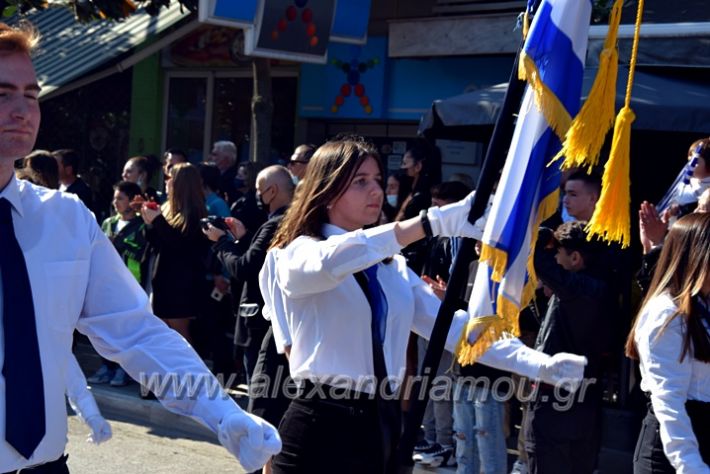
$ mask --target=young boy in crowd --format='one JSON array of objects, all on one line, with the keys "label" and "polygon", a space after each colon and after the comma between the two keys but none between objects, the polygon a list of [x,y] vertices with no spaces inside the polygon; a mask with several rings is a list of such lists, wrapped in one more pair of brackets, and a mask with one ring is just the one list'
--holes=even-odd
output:
[{"label": "young boy in crowd", "polygon": [[537,276],[552,293],[536,342],[536,349],[551,355],[561,352],[571,352],[588,358],[583,385],[574,397],[562,390],[557,390],[545,384],[538,384],[536,398],[532,402],[523,424],[530,473],[592,473],[596,467],[599,447],[602,391],[600,380],[603,354],[608,351],[611,337],[613,308],[607,261],[603,258],[604,250],[600,243],[588,241],[584,221],[574,221],[561,224],[554,233],[545,227],[540,230],[534,256],[534,265]]},{"label": "young boy in crowd", "polygon": [[[113,206],[115,211],[114,215],[104,220],[101,227],[103,231],[112,243],[128,268],[139,283],[145,288],[144,281],[148,274],[143,267],[143,259],[146,246],[145,227],[143,220],[130,205],[134,198],[141,195],[141,189],[138,184],[126,181],[121,181],[114,186]],[[91,383],[99,384],[108,383],[113,386],[124,386],[128,384],[129,378],[125,371],[117,364],[106,359],[102,359],[102,366],[87,380]]]}]

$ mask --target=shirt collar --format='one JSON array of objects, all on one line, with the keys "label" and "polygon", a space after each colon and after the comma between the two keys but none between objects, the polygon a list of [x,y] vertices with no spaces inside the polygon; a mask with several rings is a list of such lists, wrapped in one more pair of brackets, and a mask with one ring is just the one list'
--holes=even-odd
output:
[{"label": "shirt collar", "polygon": [[23,209],[20,192],[21,192],[20,186],[21,187],[25,188],[26,184],[25,182],[19,183],[13,172],[13,175],[8,183],[2,191],[0,191],[0,198],[4,198],[8,200],[17,213],[23,218]]},{"label": "shirt collar", "polygon": [[337,235],[341,235],[347,233],[346,230],[332,224],[328,223],[323,225],[322,232],[323,235],[326,239],[332,236]]}]

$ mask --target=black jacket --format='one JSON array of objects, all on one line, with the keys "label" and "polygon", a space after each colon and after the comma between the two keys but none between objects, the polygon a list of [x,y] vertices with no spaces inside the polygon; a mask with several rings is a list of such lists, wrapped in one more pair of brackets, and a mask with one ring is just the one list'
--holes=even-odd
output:
[{"label": "black jacket", "polygon": [[234,181],[238,172],[238,166],[235,164],[226,170],[221,174],[218,194],[222,197],[226,196],[227,203],[230,205],[234,203],[242,194],[236,189]]},{"label": "black jacket", "polygon": [[66,188],[65,192],[71,193],[77,195],[87,208],[93,212],[94,212],[93,203],[93,194],[87,183],[80,178],[78,176],[75,181],[70,185]]},{"label": "black jacket", "polygon": [[242,222],[250,234],[254,235],[256,230],[267,221],[267,213],[259,207],[256,198],[256,191],[250,190],[240,197],[231,205],[230,210],[231,215]]},{"label": "black jacket", "polygon": [[160,214],[147,229],[146,235],[152,251],[155,255],[152,270],[153,308],[155,315],[166,319],[198,316],[203,308],[203,300],[207,293],[206,262],[210,243],[198,226],[185,233],[173,227]]},{"label": "black jacket", "polygon": [[566,352],[586,356],[589,362],[585,370],[585,377],[601,378],[601,357],[609,350],[613,328],[614,305],[612,303],[611,288],[603,275],[597,275],[586,269],[578,272],[567,271],[555,261],[556,249],[546,249],[544,239],[538,239],[534,257],[534,266],[538,277],[553,293],[539,331],[535,347],[543,352],[552,355],[562,352]]},{"label": "black jacket", "polygon": [[239,244],[232,241],[228,238],[223,238],[214,244],[213,251],[233,280],[239,280],[244,282],[239,303],[243,311],[247,305],[257,305],[257,313],[244,319],[245,328],[253,328],[268,329],[270,323],[262,317],[261,310],[264,303],[259,287],[259,273],[264,263],[269,246],[281,221],[286,208],[285,207],[278,210],[262,225],[258,229],[251,240],[248,248],[244,252],[239,248]]}]

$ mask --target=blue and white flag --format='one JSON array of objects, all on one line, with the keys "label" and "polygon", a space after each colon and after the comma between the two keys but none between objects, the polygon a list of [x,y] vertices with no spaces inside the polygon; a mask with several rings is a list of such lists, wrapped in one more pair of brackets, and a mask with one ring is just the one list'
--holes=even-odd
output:
[{"label": "blue and white flag", "polygon": [[499,338],[519,335],[518,318],[520,310],[530,302],[536,286],[532,257],[539,224],[556,212],[559,200],[560,172],[557,163],[547,166],[562,146],[560,141],[580,107],[582,82],[592,7],[590,0],[543,0],[530,27],[521,55],[521,72],[529,84],[523,99],[509,152],[484,231],[481,257],[468,310],[473,318],[468,331],[476,331],[477,339],[473,346],[462,341],[458,349],[459,361],[463,364],[472,363]]}]

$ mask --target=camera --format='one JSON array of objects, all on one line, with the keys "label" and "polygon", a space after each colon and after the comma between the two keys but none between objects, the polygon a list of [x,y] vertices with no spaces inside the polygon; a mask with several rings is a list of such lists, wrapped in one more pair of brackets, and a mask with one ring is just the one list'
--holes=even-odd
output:
[{"label": "camera", "polygon": [[229,230],[224,218],[219,216],[208,216],[208,217],[200,219],[200,223],[203,230],[207,230],[210,224],[216,228],[228,232]]}]

